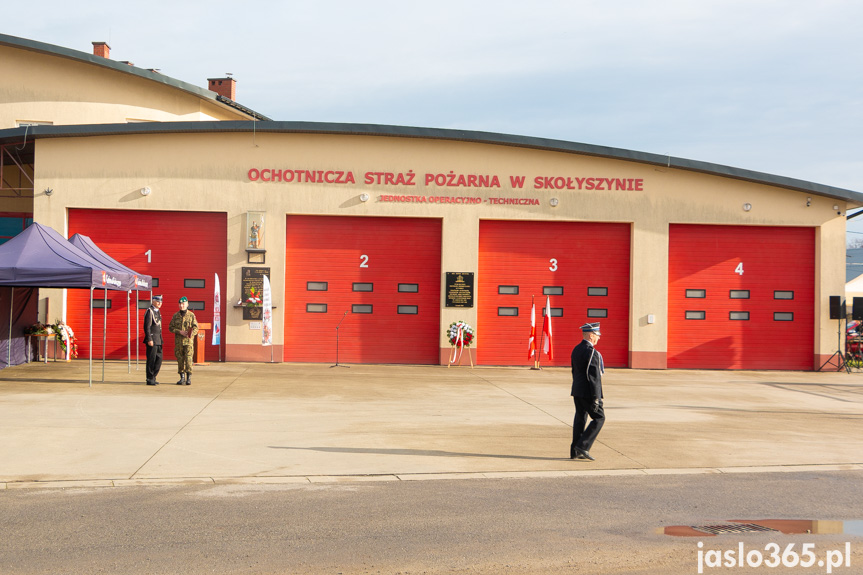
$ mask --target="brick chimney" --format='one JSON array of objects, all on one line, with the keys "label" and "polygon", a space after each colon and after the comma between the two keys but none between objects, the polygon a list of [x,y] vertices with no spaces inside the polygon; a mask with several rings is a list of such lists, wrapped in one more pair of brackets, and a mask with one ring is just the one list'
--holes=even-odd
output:
[{"label": "brick chimney", "polygon": [[107,59],[110,57],[110,46],[105,42],[92,42],[93,46],[93,54]]},{"label": "brick chimney", "polygon": [[236,81],[230,77],[224,78],[214,78],[208,79],[208,89],[219,94],[220,95],[234,101],[236,100]]}]

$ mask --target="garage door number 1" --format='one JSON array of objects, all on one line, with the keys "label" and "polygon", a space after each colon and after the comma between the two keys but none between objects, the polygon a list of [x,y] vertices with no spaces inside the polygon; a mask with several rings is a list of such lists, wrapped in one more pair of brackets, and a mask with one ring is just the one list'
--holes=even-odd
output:
[{"label": "garage door number 1", "polygon": [[744,273],[743,264],[744,263],[740,262],[735,269],[735,273],[736,273],[742,276]]}]

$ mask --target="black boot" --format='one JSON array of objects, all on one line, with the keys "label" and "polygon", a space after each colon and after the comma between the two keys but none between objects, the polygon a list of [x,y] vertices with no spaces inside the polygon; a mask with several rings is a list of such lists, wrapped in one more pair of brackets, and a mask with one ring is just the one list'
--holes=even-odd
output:
[{"label": "black boot", "polygon": [[191,385],[191,373],[186,373],[185,384],[186,386]]},{"label": "black boot", "polygon": [[185,383],[185,375],[184,373],[180,373],[180,380],[175,384],[178,385],[184,385]]}]

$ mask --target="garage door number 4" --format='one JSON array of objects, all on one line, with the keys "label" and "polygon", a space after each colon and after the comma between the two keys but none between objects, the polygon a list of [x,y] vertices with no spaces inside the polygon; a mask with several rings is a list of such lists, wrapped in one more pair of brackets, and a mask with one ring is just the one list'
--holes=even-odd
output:
[{"label": "garage door number 4", "polygon": [[735,273],[736,273],[742,276],[744,273],[743,264],[744,263],[740,262],[735,269]]}]

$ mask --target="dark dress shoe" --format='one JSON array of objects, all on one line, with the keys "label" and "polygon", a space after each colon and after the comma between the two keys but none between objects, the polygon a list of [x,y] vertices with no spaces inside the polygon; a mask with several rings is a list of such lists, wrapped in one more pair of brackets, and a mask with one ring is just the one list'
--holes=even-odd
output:
[{"label": "dark dress shoe", "polygon": [[148,381],[147,380],[146,385],[150,386],[154,386],[158,384],[157,383],[152,381]]},{"label": "dark dress shoe", "polygon": [[577,459],[584,459],[592,461],[596,461],[594,457],[590,455],[588,451],[577,448],[576,449],[577,455]]}]

